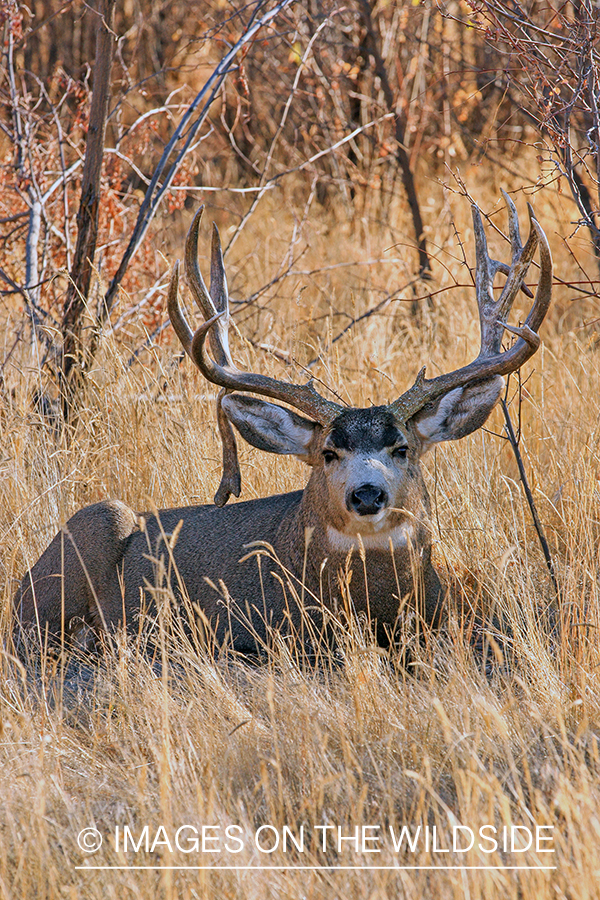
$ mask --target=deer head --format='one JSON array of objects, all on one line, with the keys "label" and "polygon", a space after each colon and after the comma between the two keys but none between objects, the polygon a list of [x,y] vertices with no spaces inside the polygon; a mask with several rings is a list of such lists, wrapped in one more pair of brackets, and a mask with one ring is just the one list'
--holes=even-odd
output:
[{"label": "deer head", "polygon": [[[331,532],[338,536],[373,536],[406,527],[405,513],[424,492],[419,466],[420,456],[436,442],[460,439],[483,425],[501,394],[503,376],[515,371],[534,354],[540,343],[538,331],[548,309],[551,295],[552,261],[546,237],[529,206],[530,231],[526,244],[522,245],[516,208],[506,193],[512,256],[510,265],[490,259],[479,208],[472,206],[476,246],[475,290],[480,320],[481,342],[479,354],[469,365],[428,380],[423,367],[412,386],[390,404],[363,409],[345,407],[320,395],[311,382],[300,385],[237,369],[231,357],[228,340],[229,312],[227,285],[218,230],[213,226],[210,292],[206,287],[198,266],[198,231],[203,209],[196,214],[187,236],[185,258],[187,280],[205,321],[193,334],[178,303],[178,264],[173,271],[168,302],[170,318],[183,347],[207,380],[222,388],[218,401],[218,421],[223,444],[223,478],[214,502],[219,506],[241,491],[235,439],[231,422],[246,441],[266,452],[297,455],[314,469],[306,491],[315,491]],[[535,298],[524,325],[513,326],[506,323],[516,295],[521,289],[531,297],[523,282],[538,245],[540,253],[540,275]],[[493,299],[493,281],[499,271],[507,276],[498,300]],[[502,350],[502,337],[507,330],[517,337],[510,348]],[[258,395],[283,402],[285,407],[247,394]]]}]

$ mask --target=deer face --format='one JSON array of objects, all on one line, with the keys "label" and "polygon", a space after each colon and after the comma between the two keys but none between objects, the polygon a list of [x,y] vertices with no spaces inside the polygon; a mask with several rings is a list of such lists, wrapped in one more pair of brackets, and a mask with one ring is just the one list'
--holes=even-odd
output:
[{"label": "deer face", "polygon": [[457,388],[428,408],[404,422],[391,405],[362,409],[350,408],[342,411],[327,427],[302,417],[288,409],[247,395],[229,394],[222,399],[223,410],[244,439],[257,448],[275,453],[295,455],[314,468],[306,492],[316,516],[324,525],[331,544],[343,550],[360,534],[367,546],[389,546],[390,534],[395,545],[407,542],[414,532],[415,522],[422,521],[427,498],[420,467],[420,457],[435,442],[460,438],[481,426],[497,401],[503,383],[501,378],[496,377],[473,385]]},{"label": "deer face", "polygon": [[313,480],[318,481],[326,501],[331,527],[345,535],[368,535],[381,533],[400,524],[404,520],[409,495],[420,482],[420,444],[412,428],[403,424],[385,407],[373,407],[369,409],[349,409],[336,418],[330,428],[322,431],[318,454],[313,457]]}]

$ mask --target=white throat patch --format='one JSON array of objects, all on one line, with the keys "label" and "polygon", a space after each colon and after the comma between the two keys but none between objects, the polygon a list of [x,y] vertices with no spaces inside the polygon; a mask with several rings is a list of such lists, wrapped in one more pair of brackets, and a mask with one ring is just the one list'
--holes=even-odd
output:
[{"label": "white throat patch", "polygon": [[[390,550],[390,543],[394,549],[406,547],[410,544],[415,545],[415,527],[407,522],[387,530],[383,529],[375,533],[360,534],[360,539],[365,550]],[[348,534],[340,531],[328,525],[326,531],[327,540],[332,551],[347,553],[353,550],[359,550],[360,543],[358,534]]]}]

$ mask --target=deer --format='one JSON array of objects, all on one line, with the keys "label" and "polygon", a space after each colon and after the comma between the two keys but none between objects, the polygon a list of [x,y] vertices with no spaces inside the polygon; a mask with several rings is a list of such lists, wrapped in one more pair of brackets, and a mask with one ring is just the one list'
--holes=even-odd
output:
[{"label": "deer", "polygon": [[[480,324],[480,353],[467,365],[429,379],[422,367],[412,385],[389,404],[357,408],[326,398],[309,383],[294,383],[237,368],[228,345],[231,316],[220,234],[213,224],[209,290],[204,281],[198,263],[199,229],[204,207],[197,211],[185,241],[185,277],[204,321],[192,331],[179,300],[179,262],[174,265],[168,293],[168,314],[180,344],[207,381],[218,388],[217,421],[223,448],[222,480],[213,503],[138,514],[117,499],[98,502],[74,514],[22,580],[13,602],[18,628],[33,631],[40,640],[68,640],[83,623],[95,634],[122,628],[137,631],[141,614],[156,614],[158,565],[189,628],[208,628],[215,643],[249,655],[281,633],[300,632],[305,617],[321,632],[328,615],[337,616],[351,596],[352,613],[367,619],[379,644],[388,645],[400,623],[410,614],[431,629],[439,629],[445,619],[446,592],[432,561],[430,503],[421,468],[420,458],[436,443],[459,440],[482,427],[499,399],[506,376],[518,370],[539,349],[539,330],[551,302],[552,260],[548,241],[529,204],[529,236],[523,245],[516,206],[505,192],[512,259],[509,264],[491,259],[479,208],[472,204],[476,259],[475,292]],[[241,479],[234,428],[244,441],[264,452],[295,456],[312,469],[304,489],[225,505],[231,495],[240,496]],[[506,322],[518,291],[534,299],[523,325]],[[523,282],[539,247],[539,277],[535,295]],[[497,300],[494,296],[494,279],[499,272],[507,276]],[[505,331],[515,336],[510,347],[503,346]]]}]

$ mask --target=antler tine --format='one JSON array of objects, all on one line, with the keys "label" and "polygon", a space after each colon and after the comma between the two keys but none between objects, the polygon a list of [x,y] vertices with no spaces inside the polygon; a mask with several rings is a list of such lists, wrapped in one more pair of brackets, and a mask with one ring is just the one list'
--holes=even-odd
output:
[{"label": "antler tine", "polygon": [[222,390],[219,394],[217,400],[217,421],[222,443],[222,452],[223,472],[219,487],[214,497],[214,502],[217,507],[221,507],[225,505],[232,494],[237,497],[241,494],[241,475],[237,451],[237,445],[232,425],[222,407],[222,399],[228,391]]},{"label": "antler tine", "polygon": [[528,209],[532,226],[535,230],[538,238],[540,251],[540,276],[533,306],[523,326],[534,332],[538,331],[547,313],[551,301],[552,285],[552,261],[550,247],[546,236],[535,216],[532,206],[528,204]]},{"label": "antler tine", "polygon": [[[500,351],[504,325],[534,255],[538,241],[537,233],[532,227],[524,249],[521,242],[516,209],[511,199],[505,195],[508,202],[509,216],[509,228],[512,256],[510,267],[489,257],[487,243],[479,209],[476,205],[472,205],[472,211],[476,248],[476,293],[481,329],[481,345],[480,356],[487,356]],[[499,270],[508,276],[498,301],[494,301],[493,290],[494,278]]]},{"label": "antler tine", "polygon": [[217,326],[210,332],[210,344],[212,353],[219,365],[233,365],[229,349],[228,332],[230,318],[227,285],[222,252],[218,231],[214,224],[211,253],[211,291],[208,291],[199,268],[198,259],[198,243],[199,229],[205,206],[201,206],[194,218],[188,232],[185,245],[185,271],[192,294],[205,320],[211,319],[219,312],[222,317]]},{"label": "antler tine", "polygon": [[186,353],[190,356],[193,336],[193,333],[184,315],[179,302],[179,261],[176,261],[173,270],[170,282],[168,294],[168,312],[170,320],[177,335]]},{"label": "antler tine", "polygon": [[520,226],[518,218],[518,213],[515,205],[511,197],[505,190],[501,188],[501,192],[506,202],[508,215],[509,229],[509,237],[511,245],[512,255],[511,263],[514,263],[518,257],[522,249],[520,230]]},{"label": "antler tine", "polygon": [[[215,314],[215,306],[223,313],[228,314],[228,294],[221,248],[216,227],[213,236],[211,275],[212,298],[207,291],[198,266],[197,257],[198,230],[203,211],[202,206],[194,218],[186,240],[186,271],[193,295],[204,316],[209,318]],[[239,496],[241,489],[241,478],[237,453],[237,446],[232,426],[221,407],[223,392],[217,398],[217,420],[222,443],[223,472],[221,482],[214,499],[215,505],[222,506],[226,503],[232,494]],[[193,333],[179,304],[179,262],[176,262],[171,279],[168,296],[168,309],[170,320],[179,339],[186,352],[193,360],[192,347]],[[227,337],[227,331],[219,330],[212,343],[213,352],[226,364],[231,362]]]},{"label": "antler tine", "polygon": [[[478,357],[469,365],[430,380],[425,378],[425,369],[421,370],[413,386],[391,405],[391,409],[405,421],[436,399],[454,389],[470,382],[508,374],[519,369],[535,352],[541,343],[537,332],[549,308],[552,284],[552,261],[548,241],[529,204],[530,233],[524,248],[521,243],[516,209],[507,195],[512,258],[505,285],[497,302],[493,299],[493,281],[496,273],[508,269],[504,264],[490,258],[480,213],[476,205],[472,206],[476,251],[476,292],[481,328],[481,348]],[[539,243],[540,250],[540,276],[533,305],[524,324],[518,328],[505,323]],[[501,340],[504,329],[518,336],[518,340],[508,351],[501,352]]]},{"label": "antler tine", "polygon": [[216,310],[220,312],[229,312],[229,303],[227,283],[219,232],[215,223],[213,222],[211,246],[211,277],[210,294]]},{"label": "antler tine", "polygon": [[524,287],[523,282],[533,258],[538,245],[539,237],[537,230],[532,226],[535,218],[532,207],[528,203],[528,211],[530,223],[530,232],[524,248],[521,243],[516,209],[513,202],[507,194],[503,192],[509,206],[509,232],[511,241],[512,253],[511,267],[507,275],[507,279],[497,302],[498,308],[498,317],[501,321],[505,322],[511,310],[515,298],[520,289]]},{"label": "antler tine", "polygon": [[[522,249],[520,233],[520,229],[517,210],[510,196],[502,189],[501,190],[507,204],[509,215],[509,235],[512,252],[511,265],[514,264]],[[511,266],[501,261],[493,260],[494,264],[498,270],[507,276],[511,274]],[[520,290],[529,298],[533,298],[533,294],[525,284],[521,284]]]}]

